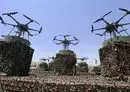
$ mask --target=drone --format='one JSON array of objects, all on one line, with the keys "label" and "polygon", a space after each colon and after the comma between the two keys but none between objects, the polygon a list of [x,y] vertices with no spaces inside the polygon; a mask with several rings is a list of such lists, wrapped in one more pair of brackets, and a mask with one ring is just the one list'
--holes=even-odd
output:
[{"label": "drone", "polygon": [[[73,36],[73,40],[69,40],[66,38],[72,36],[70,35],[60,35],[58,36],[63,36],[65,38],[63,40],[57,39],[57,36],[54,37],[53,41],[59,41],[57,42],[59,43],[56,42],[56,45],[61,45],[62,43],[64,50],[68,50],[69,49],[69,45],[72,44],[72,45],[76,45],[80,42],[79,41],[75,36]],[[74,43],[73,44],[73,42],[74,42]]]},{"label": "drone", "polygon": [[49,62],[49,59],[45,58],[41,58],[40,60],[47,61]]},{"label": "drone", "polygon": [[[38,35],[36,34],[32,34],[29,32],[31,31],[38,32],[36,33],[40,34],[42,30],[42,28],[41,26],[39,30],[38,30],[30,28],[29,27],[28,25],[31,23],[33,23],[33,22],[39,25],[40,25],[40,24],[27,16],[23,14],[23,16],[29,20],[30,21],[25,24],[23,24],[17,21],[13,16],[14,15],[19,13],[18,12],[14,12],[10,13],[4,13],[1,15],[5,15],[9,17],[15,21],[17,23],[15,24],[6,23],[0,15],[0,17],[1,23],[5,25],[8,25],[14,27],[12,29],[16,28],[18,30],[15,32],[17,36],[18,35],[19,37],[23,37],[23,39],[26,32],[29,40],[29,36]],[[11,30],[8,35],[13,31]],[[29,31],[29,30],[30,30],[30,31]]]},{"label": "drone", "polygon": [[88,60],[90,58],[81,57],[83,58],[76,58],[82,61]]},{"label": "drone", "polygon": [[55,57],[53,56],[51,57],[47,57],[50,59],[55,60]]},{"label": "drone", "polygon": [[[124,31],[127,35],[129,35],[127,31],[126,30],[128,29],[124,29],[124,27],[122,26],[129,25],[130,23],[126,23],[120,24],[119,22],[125,17],[130,14],[130,11],[126,10],[128,9],[124,9],[120,8],[118,9],[125,12],[125,15],[124,15],[119,19],[115,22],[110,23],[105,20],[104,17],[110,14],[112,11],[109,12],[102,17],[95,21],[94,23],[96,23],[100,21],[103,21],[106,25],[106,26],[102,28],[94,29],[94,27],[92,24],[92,28],[91,32],[93,33],[94,31],[101,30],[105,30],[102,34],[98,33],[96,33],[96,35],[103,36],[104,35],[105,37],[107,33],[110,34],[110,38],[111,38],[113,37],[111,36],[116,37],[118,33],[120,36],[120,33]],[[121,30],[118,30],[120,26]]]}]

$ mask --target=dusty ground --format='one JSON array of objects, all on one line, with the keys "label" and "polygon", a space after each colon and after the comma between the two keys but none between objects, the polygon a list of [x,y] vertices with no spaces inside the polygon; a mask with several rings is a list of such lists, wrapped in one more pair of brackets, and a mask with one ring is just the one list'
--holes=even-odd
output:
[{"label": "dusty ground", "polygon": [[[96,85],[99,85],[96,87],[98,87],[102,90],[103,88],[103,90],[107,88],[112,88],[111,91],[106,91],[109,92],[113,92],[113,87],[115,89],[119,89],[123,90],[125,89],[130,90],[130,76],[124,76],[124,80],[125,79],[127,80],[120,81],[120,79],[119,77],[111,78],[104,77],[90,73],[89,74],[83,73],[79,73],[75,76],[65,76],[67,75],[61,76],[57,76],[52,72],[39,71],[35,70],[30,72],[30,76],[22,77],[16,77],[14,76],[10,77],[0,76],[0,84],[3,85],[4,89],[11,90],[13,89],[18,90],[29,90],[24,92],[105,92],[103,91],[89,91],[88,88],[89,84],[90,86],[90,88]],[[79,91],[66,91],[60,90],[62,91],[56,91],[56,88],[58,88],[54,85],[59,85],[60,87],[64,86],[64,87],[69,85],[72,87],[69,89],[73,89],[75,87],[72,85],[80,85],[77,87],[80,87]],[[52,84],[52,86],[51,87],[47,87],[47,89],[53,88],[54,86],[55,90],[54,88],[55,91],[36,91],[43,89],[45,87],[44,84]],[[130,92],[128,91],[114,91],[115,92]],[[84,89],[85,88],[86,88],[85,91],[83,91]],[[16,88],[18,88],[18,89],[14,89]],[[80,90],[81,88],[82,90],[82,91]],[[42,86],[41,88],[39,87]],[[10,91],[13,92],[15,91]],[[24,91],[19,91],[22,92]],[[93,87],[92,89],[94,89]],[[15,88],[14,87],[15,85]],[[86,90],[87,88],[87,91]]]},{"label": "dusty ground", "polygon": [[88,73],[78,73],[77,75],[73,76],[66,76],[68,75],[61,76],[57,76],[53,74],[55,73],[51,72],[47,73],[49,72],[40,72],[40,70],[38,74],[38,72],[33,73],[34,75],[31,76],[35,76],[36,73],[37,74],[36,77],[37,78],[39,79],[39,82],[53,83],[60,84],[64,84],[62,85],[67,84],[67,85],[76,84],[86,84],[97,85],[95,84],[103,86],[105,85],[108,86],[112,86],[125,87],[129,87],[130,89],[130,76],[124,76],[125,79],[122,81],[121,82],[119,77],[110,78],[106,77],[102,77],[101,75],[98,75],[91,73],[86,74]]}]

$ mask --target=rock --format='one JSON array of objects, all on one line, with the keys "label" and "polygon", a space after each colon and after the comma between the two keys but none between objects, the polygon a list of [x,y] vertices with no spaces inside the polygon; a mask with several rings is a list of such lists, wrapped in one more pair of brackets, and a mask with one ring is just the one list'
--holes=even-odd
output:
[{"label": "rock", "polygon": [[129,63],[130,59],[130,44],[129,42],[121,41],[115,41],[115,42],[108,44],[99,50],[101,64],[102,68],[101,72],[102,76],[112,77],[122,75],[120,74],[126,75],[130,75],[130,61]]},{"label": "rock", "polygon": [[71,75],[75,74],[74,67],[75,69],[76,60],[76,56],[73,51],[67,50],[61,50],[56,56],[54,63],[55,61],[55,70],[56,74],[61,75]]},{"label": "rock", "polygon": [[30,47],[20,41],[11,41],[13,42],[0,41],[0,72],[2,72],[8,75],[9,76],[15,76],[15,75],[19,76],[23,76],[28,75],[30,68],[30,66],[32,58],[33,52],[34,50]]}]

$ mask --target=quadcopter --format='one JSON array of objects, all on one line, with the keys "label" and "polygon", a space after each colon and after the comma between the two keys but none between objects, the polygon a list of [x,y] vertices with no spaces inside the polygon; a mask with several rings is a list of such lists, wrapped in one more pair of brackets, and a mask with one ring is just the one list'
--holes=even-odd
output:
[{"label": "quadcopter", "polygon": [[82,58],[76,58],[82,61],[88,60],[89,59],[84,57]]},{"label": "quadcopter", "polygon": [[47,57],[50,59],[55,60],[55,57],[53,56],[51,57]]},{"label": "quadcopter", "polygon": [[[26,32],[29,40],[29,36],[32,36],[37,34],[32,34],[29,32],[31,31],[38,32],[36,33],[40,34],[42,30],[42,28],[41,26],[39,30],[33,29],[29,27],[29,24],[34,22],[35,23],[39,24],[38,25],[40,24],[27,16],[23,14],[23,16],[29,20],[30,21],[25,24],[23,24],[17,21],[13,16],[14,15],[18,13],[19,12],[14,12],[10,13],[4,13],[1,15],[5,15],[9,17],[14,20],[16,24],[14,24],[6,23],[0,15],[0,17],[1,23],[5,25],[8,25],[14,27],[12,29],[16,28],[18,30],[15,32],[17,36],[18,35],[19,37],[23,37],[23,39]],[[13,31],[11,30],[8,35]],[[29,31],[29,30],[30,30],[30,31]]]},{"label": "quadcopter", "polygon": [[47,61],[49,62],[49,59],[45,58],[41,58],[40,60]]},{"label": "quadcopter", "polygon": [[[59,41],[57,42],[59,43],[56,42],[56,45],[61,45],[62,43],[64,50],[68,50],[69,49],[69,45],[72,44],[72,45],[76,45],[80,42],[79,41],[75,36],[73,36],[73,40],[69,40],[66,38],[72,36],[70,35],[60,35],[58,36],[63,36],[65,38],[63,40],[57,39],[57,36],[54,37],[53,41]],[[74,43],[73,44],[73,42],[74,42]]]},{"label": "quadcopter", "polygon": [[[109,12],[102,17],[95,21],[94,23],[96,23],[100,21],[103,21],[106,25],[106,26],[102,28],[94,29],[94,27],[92,24],[92,28],[91,32],[93,33],[94,31],[101,30],[105,30],[102,34],[98,33],[95,34],[97,35],[104,36],[102,35],[106,36],[107,33],[110,34],[110,38],[111,38],[113,37],[111,36],[116,37],[118,33],[120,36],[120,33],[124,31],[127,35],[129,35],[126,30],[128,29],[124,29],[124,27],[122,26],[129,25],[130,23],[126,23],[120,24],[119,22],[125,17],[130,14],[130,11],[126,10],[128,9],[124,9],[120,8],[118,9],[125,12],[125,15],[124,15],[119,19],[115,22],[110,23],[105,20],[104,17],[110,14],[112,11]],[[119,31],[118,28],[119,30],[119,26],[122,30]]]}]

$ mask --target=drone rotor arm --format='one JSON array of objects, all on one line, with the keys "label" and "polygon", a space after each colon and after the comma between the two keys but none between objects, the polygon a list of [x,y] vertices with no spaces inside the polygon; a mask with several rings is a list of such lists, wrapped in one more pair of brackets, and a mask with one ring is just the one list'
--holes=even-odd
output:
[{"label": "drone rotor arm", "polygon": [[28,26],[31,22],[32,24],[32,21],[29,21],[26,25]]},{"label": "drone rotor arm", "polygon": [[34,36],[28,31],[27,30],[28,36]]},{"label": "drone rotor arm", "polygon": [[101,19],[98,19],[92,23],[100,22],[99,21],[103,20],[103,18],[99,18]]},{"label": "drone rotor arm", "polygon": [[130,14],[130,10],[129,12],[127,9],[120,8],[118,9],[127,13],[119,19],[116,23],[119,23],[126,15]]},{"label": "drone rotor arm", "polygon": [[29,23],[34,22],[40,25],[39,23],[34,20],[23,14],[23,16],[30,20],[31,21],[27,24],[31,24]]},{"label": "drone rotor arm", "polygon": [[117,33],[114,33],[115,31],[119,34],[118,30],[117,30],[119,26],[118,24],[116,28],[116,25],[114,25],[114,28],[113,35]]},{"label": "drone rotor arm", "polygon": [[101,18],[103,18],[111,13],[113,11],[111,11],[107,13]]},{"label": "drone rotor arm", "polygon": [[56,39],[54,40],[62,42],[62,40]]},{"label": "drone rotor arm", "polygon": [[101,21],[101,20],[105,22],[105,23],[109,23],[105,21],[104,18],[104,17],[108,15],[113,11],[111,11],[106,14],[101,18],[97,19],[94,23]]},{"label": "drone rotor arm", "polygon": [[39,30],[34,29],[30,28],[27,29],[33,31],[40,33],[41,33],[41,29]]},{"label": "drone rotor arm", "polygon": [[59,45],[63,43],[61,43],[56,43],[56,45]]},{"label": "drone rotor arm", "polygon": [[93,31],[100,30],[102,30],[107,29],[105,27],[103,28],[93,29]]},{"label": "drone rotor arm", "polygon": [[80,42],[75,42],[77,43],[71,43],[69,44],[76,45]]},{"label": "drone rotor arm", "polygon": [[116,21],[117,25],[127,14],[126,14],[123,16],[118,20]]},{"label": "drone rotor arm", "polygon": [[106,32],[105,32],[101,34],[97,33],[94,34],[101,36],[102,36],[106,34]]},{"label": "drone rotor arm", "polygon": [[20,23],[14,18],[10,15],[9,17],[11,17],[19,26]]},{"label": "drone rotor arm", "polygon": [[130,23],[126,23],[122,24],[117,24],[120,26],[122,26],[129,25]]},{"label": "drone rotor arm", "polygon": [[108,26],[109,22],[107,22],[104,18],[103,20]]},{"label": "drone rotor arm", "polygon": [[5,25],[9,25],[15,27],[16,27],[18,26],[13,24],[7,23],[4,22]]},{"label": "drone rotor arm", "polygon": [[29,28],[29,30],[39,32],[39,30]]},{"label": "drone rotor arm", "polygon": [[96,35],[103,36],[103,34],[95,33]]},{"label": "drone rotor arm", "polygon": [[60,35],[58,36],[70,37],[72,35]]},{"label": "drone rotor arm", "polygon": [[69,40],[71,42],[76,41],[78,40]]},{"label": "drone rotor arm", "polygon": [[71,42],[78,41],[80,41],[75,39],[73,40],[68,40]]}]

